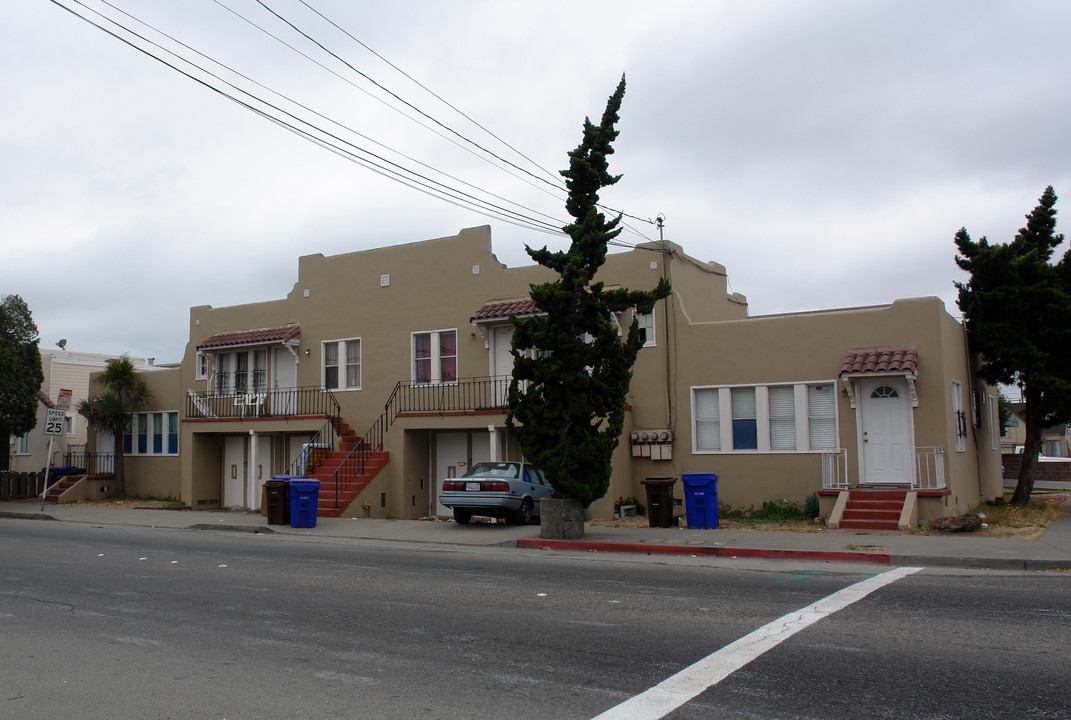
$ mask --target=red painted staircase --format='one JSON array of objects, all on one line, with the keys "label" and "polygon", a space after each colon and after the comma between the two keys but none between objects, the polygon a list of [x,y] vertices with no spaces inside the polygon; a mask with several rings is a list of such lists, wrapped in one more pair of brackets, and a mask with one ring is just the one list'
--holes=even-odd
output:
[{"label": "red painted staircase", "polygon": [[897,489],[866,489],[852,488],[840,523],[840,528],[880,530],[898,530],[900,518],[908,490]]},{"label": "red painted staircase", "polygon": [[370,483],[389,460],[389,453],[382,450],[372,451],[366,461],[362,473],[355,467],[338,475],[338,483],[344,488],[336,493],[336,472],[351,453],[361,446],[361,438],[345,423],[340,420],[335,420],[335,428],[339,438],[339,449],[326,452],[308,475],[320,483],[317,506],[317,516],[322,517],[339,517],[366,486]]},{"label": "red painted staircase", "polygon": [[65,476],[54,484],[50,484],[47,495],[43,501],[47,504],[57,504],[61,495],[86,477],[85,475],[74,475],[72,476]]}]

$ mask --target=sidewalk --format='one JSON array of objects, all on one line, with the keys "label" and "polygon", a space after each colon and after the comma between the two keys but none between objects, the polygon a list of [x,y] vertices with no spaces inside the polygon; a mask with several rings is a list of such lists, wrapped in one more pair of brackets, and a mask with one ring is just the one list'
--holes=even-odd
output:
[{"label": "sidewalk", "polygon": [[0,502],[0,519],[15,518],[197,530],[276,533],[303,536],[583,551],[828,561],[1018,570],[1071,570],[1071,516],[1066,515],[1049,525],[1038,539],[996,538],[969,534],[933,536],[833,530],[812,533],[587,526],[585,538],[577,541],[541,540],[538,525],[520,526],[474,522],[463,526],[450,521],[319,518],[315,528],[293,528],[287,525],[268,525],[266,518],[254,513],[212,510],[133,509],[105,506],[47,505],[42,514],[39,501]]}]

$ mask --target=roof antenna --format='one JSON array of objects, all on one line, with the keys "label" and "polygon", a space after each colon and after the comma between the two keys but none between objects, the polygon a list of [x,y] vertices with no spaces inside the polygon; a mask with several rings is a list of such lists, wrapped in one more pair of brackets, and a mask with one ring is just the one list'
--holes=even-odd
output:
[{"label": "roof antenna", "polygon": [[63,338],[65,339],[60,339],[56,344],[61,350],[65,350],[67,343],[67,339]]}]

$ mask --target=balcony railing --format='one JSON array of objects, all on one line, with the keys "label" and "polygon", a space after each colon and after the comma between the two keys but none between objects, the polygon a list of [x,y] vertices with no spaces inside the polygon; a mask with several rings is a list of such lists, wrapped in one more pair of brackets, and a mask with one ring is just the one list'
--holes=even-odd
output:
[{"label": "balcony railing", "polygon": [[331,391],[318,386],[266,390],[262,392],[232,392],[224,393],[187,391],[186,417],[205,419],[253,418],[273,418],[297,416],[322,415],[336,418],[339,414],[339,404]]},{"label": "balcony railing", "polygon": [[392,409],[394,413],[421,412],[445,413],[452,412],[471,412],[504,409],[507,404],[510,376],[463,378],[454,382],[434,384],[419,384],[407,381],[399,382],[386,407],[389,415]]}]

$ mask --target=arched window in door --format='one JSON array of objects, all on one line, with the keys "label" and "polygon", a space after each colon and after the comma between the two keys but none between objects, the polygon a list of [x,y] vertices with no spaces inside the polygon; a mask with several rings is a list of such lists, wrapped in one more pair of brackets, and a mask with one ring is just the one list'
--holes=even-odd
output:
[{"label": "arched window in door", "polygon": [[894,387],[887,385],[880,385],[871,392],[871,399],[881,399],[898,398],[899,396],[897,391]]}]

